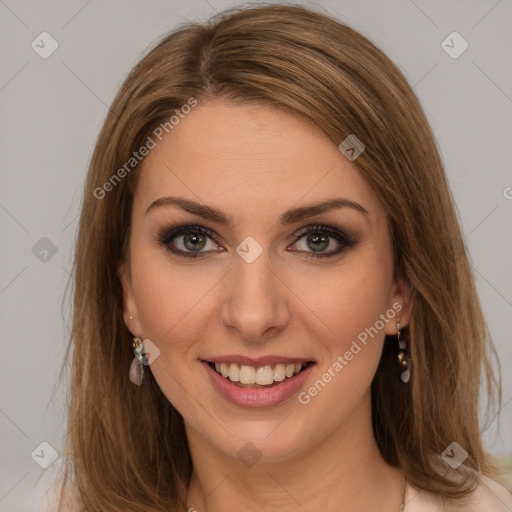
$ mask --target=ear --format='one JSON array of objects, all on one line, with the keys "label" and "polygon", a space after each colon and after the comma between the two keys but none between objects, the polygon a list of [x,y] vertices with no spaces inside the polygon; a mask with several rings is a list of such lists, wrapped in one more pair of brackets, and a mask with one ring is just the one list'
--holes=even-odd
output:
[{"label": "ear", "polygon": [[396,312],[395,319],[394,321],[387,322],[385,326],[385,333],[388,335],[397,335],[397,329],[396,320],[399,319],[400,329],[401,329],[408,325],[411,317],[413,304],[411,290],[411,286],[404,280],[398,278],[394,280],[391,290],[388,307]]},{"label": "ear", "polygon": [[[131,271],[130,264],[124,260],[119,266],[117,273],[121,283],[123,292],[123,317],[125,324],[130,332],[135,336],[138,336],[141,331],[141,328],[136,305],[132,288]],[[129,319],[131,315],[132,320]]]}]

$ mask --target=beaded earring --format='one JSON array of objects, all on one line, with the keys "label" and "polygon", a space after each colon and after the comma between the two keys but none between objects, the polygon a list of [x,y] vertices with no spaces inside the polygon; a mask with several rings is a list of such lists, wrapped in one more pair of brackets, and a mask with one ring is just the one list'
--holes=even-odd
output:
[{"label": "beaded earring", "polygon": [[398,317],[397,319],[397,337],[398,347],[399,351],[397,357],[398,364],[401,370],[400,378],[404,383],[408,383],[410,379],[410,375],[411,367],[412,360],[407,353],[407,343],[403,340],[400,339],[400,325]]}]

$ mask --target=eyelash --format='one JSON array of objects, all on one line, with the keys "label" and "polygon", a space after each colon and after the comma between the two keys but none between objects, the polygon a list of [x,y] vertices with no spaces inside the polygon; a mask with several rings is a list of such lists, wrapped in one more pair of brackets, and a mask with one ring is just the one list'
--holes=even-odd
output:
[{"label": "eyelash", "polygon": [[[297,251],[305,253],[305,257],[316,259],[335,256],[345,251],[345,249],[354,247],[358,243],[356,239],[337,229],[322,225],[311,225],[300,229],[294,236],[293,244],[305,236],[312,233],[319,234],[325,234],[335,239],[342,246],[338,249],[328,253],[317,253],[305,251]],[[191,232],[197,232],[206,236],[216,242],[216,234],[210,229],[197,225],[181,225],[163,231],[158,234],[157,243],[165,248],[172,253],[180,257],[189,258],[199,258],[211,251],[192,253],[194,252],[185,252],[171,248],[171,241],[178,236]]]}]

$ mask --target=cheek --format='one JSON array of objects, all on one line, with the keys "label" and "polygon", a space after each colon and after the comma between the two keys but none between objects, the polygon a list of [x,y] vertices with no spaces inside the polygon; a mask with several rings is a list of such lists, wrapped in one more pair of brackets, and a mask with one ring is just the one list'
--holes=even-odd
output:
[{"label": "cheek", "polygon": [[[317,311],[323,325],[321,337],[316,336],[319,352],[322,356],[315,377],[299,397],[299,402],[309,408],[309,413],[321,415],[327,409],[331,409],[331,417],[326,423],[325,429],[349,416],[351,411],[368,391],[378,366],[385,337],[384,326],[386,322],[394,322],[394,310],[389,307],[389,285],[387,270],[378,265],[373,266],[361,265],[359,270],[352,268],[350,272],[337,273],[335,285],[330,284],[327,293],[315,295],[313,311]],[[312,325],[314,315],[309,313]],[[311,328],[312,340],[314,335]]]},{"label": "cheek", "polygon": [[201,310],[201,299],[210,287],[208,278],[202,280],[193,272],[181,269],[178,265],[173,264],[165,253],[165,249],[155,251],[155,247],[141,247],[134,253],[132,260],[132,281],[137,310],[141,325],[142,334],[156,343],[164,350],[170,341],[179,346],[181,340],[189,339],[195,335],[192,331],[198,324],[190,319]]},{"label": "cheek", "polygon": [[[335,415],[338,418],[344,416],[359,400],[369,387],[379,363],[383,342],[385,337],[384,328],[386,322],[394,322],[395,311],[389,308],[389,296],[392,280],[392,258],[381,251],[360,251],[356,258],[351,259],[347,258],[335,273],[317,280],[314,293],[310,293],[307,304],[312,308],[309,313],[311,337],[319,340],[319,351],[322,355],[315,381],[303,397],[303,403],[311,400],[315,402],[312,409],[320,411],[334,402],[340,405]],[[315,318],[315,315],[321,319],[321,326]],[[314,322],[320,330],[315,333]]]},{"label": "cheek", "polygon": [[131,264],[132,272],[132,283],[137,312],[141,325],[141,334],[152,341],[160,350],[162,356],[159,361],[155,361],[155,373],[161,365],[174,375],[185,374],[185,366],[196,363],[201,342],[213,332],[219,321],[217,314],[219,302],[223,299],[219,294],[220,281],[226,274],[226,268],[206,262],[194,264],[183,263],[171,258],[164,248],[160,249],[150,245],[139,244],[134,251]]},{"label": "cheek", "polygon": [[215,282],[214,276],[209,276],[202,272],[185,271],[177,265],[173,265],[163,250],[161,254],[153,248],[144,248],[139,246],[132,259],[132,283],[142,335],[153,342],[160,349],[160,356],[151,364],[151,371],[160,388],[167,398],[179,412],[196,422],[200,421],[200,412],[194,405],[195,401],[190,401],[190,396],[199,396],[190,379],[190,364],[199,364],[191,353],[194,349],[196,341],[204,335],[206,317],[205,308],[211,295],[207,292],[212,289]]},{"label": "cheek", "polygon": [[308,305],[312,304],[311,309],[318,314],[325,326],[326,330],[330,337],[334,339],[334,345],[338,351],[350,346],[352,340],[357,338],[361,334],[375,326],[380,331],[383,327],[382,323],[378,321],[381,315],[386,313],[389,306],[389,296],[392,279],[392,267],[387,261],[383,260],[378,261],[370,254],[367,259],[358,257],[357,263],[353,264],[348,261],[339,271],[320,280],[323,284],[317,281],[314,293],[309,292]]}]

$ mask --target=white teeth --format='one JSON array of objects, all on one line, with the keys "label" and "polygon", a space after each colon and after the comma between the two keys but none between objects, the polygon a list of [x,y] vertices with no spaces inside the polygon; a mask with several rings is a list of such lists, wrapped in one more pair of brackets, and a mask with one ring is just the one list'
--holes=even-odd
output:
[{"label": "white teeth", "polygon": [[215,370],[225,378],[229,378],[231,382],[239,382],[245,385],[270,385],[276,382],[280,382],[297,374],[304,368],[305,363],[293,363],[285,364],[279,363],[274,366],[268,365],[256,368],[248,365],[239,365],[235,363],[214,363]]},{"label": "white teeth", "polygon": [[278,382],[282,381],[286,378],[285,369],[285,365],[283,364],[278,364],[274,367],[273,376],[273,380]]},{"label": "white teeth", "polygon": [[291,363],[291,364],[286,365],[285,370],[286,377],[290,378],[291,377],[294,375],[295,369],[295,364]]},{"label": "white teeth", "polygon": [[233,363],[232,363],[229,368],[229,379],[233,382],[238,382],[239,380],[239,367],[237,364]]},{"label": "white teeth", "polygon": [[222,375],[225,378],[229,376],[229,366],[225,363],[220,363],[220,372]]},{"label": "white teeth", "polygon": [[240,367],[239,378],[240,382],[243,384],[254,384],[256,379],[256,372],[255,368],[250,366],[243,365]]},{"label": "white teeth", "polygon": [[269,385],[273,383],[273,371],[272,367],[267,365],[263,367],[259,367],[256,373],[256,376],[255,383],[261,385]]}]

